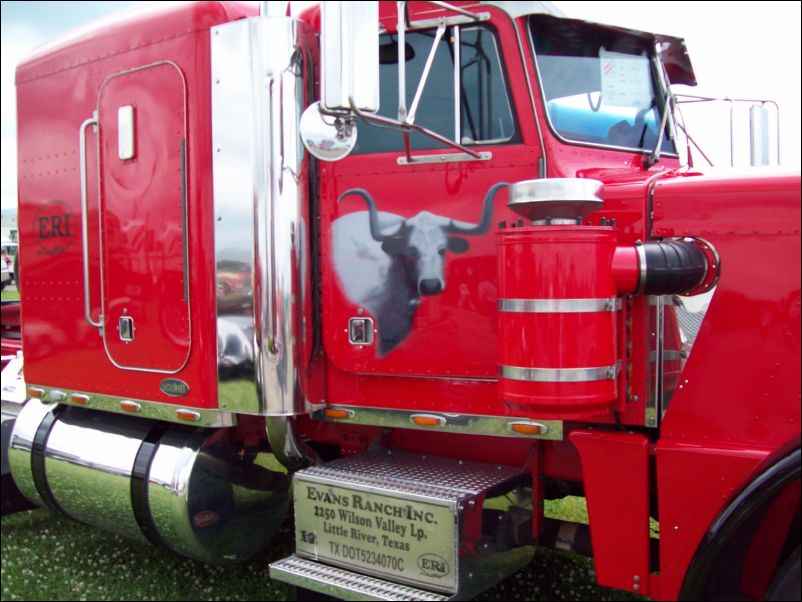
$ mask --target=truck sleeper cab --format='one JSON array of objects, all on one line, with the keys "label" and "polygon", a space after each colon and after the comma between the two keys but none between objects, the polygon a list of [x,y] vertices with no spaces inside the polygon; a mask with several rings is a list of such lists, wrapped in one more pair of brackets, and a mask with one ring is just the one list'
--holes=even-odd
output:
[{"label": "truck sleeper cab", "polygon": [[[792,575],[799,511],[799,231],[799,175],[710,175],[680,164],[669,84],[696,82],[681,39],[567,19],[555,10],[494,3],[400,3],[330,3],[293,18],[269,3],[262,13],[233,2],[153,8],[43,49],[18,67],[21,272],[26,393],[7,451],[14,479],[26,497],[59,513],[212,563],[238,562],[265,546],[293,503],[297,553],[270,566],[273,578],[340,597],[427,599],[473,596],[530,562],[535,544],[582,550],[590,538],[598,583],[659,598],[772,595]],[[543,517],[542,502],[569,492],[587,497],[590,526],[567,525]],[[64,226],[55,238],[37,226],[58,218]],[[650,538],[649,517],[661,522],[659,543]]]}]

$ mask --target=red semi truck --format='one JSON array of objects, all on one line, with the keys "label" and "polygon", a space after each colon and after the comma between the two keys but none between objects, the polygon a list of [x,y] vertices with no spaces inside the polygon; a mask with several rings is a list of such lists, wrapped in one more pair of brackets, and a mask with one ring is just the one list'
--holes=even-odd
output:
[{"label": "red semi truck", "polygon": [[[598,583],[662,599],[800,599],[800,176],[764,170],[718,173],[689,166],[670,85],[696,83],[684,43],[677,38],[565,18],[545,2],[329,2],[291,18],[282,4],[196,3],[155,7],[104,22],[39,49],[17,68],[21,306],[26,390],[6,452],[15,483],[28,500],[69,517],[211,563],[238,562],[264,547],[293,505],[297,553],[270,566],[272,578],[345,599],[443,599],[471,597],[529,563],[536,545],[592,554]],[[544,499],[584,495],[591,522],[579,525],[544,517]],[[659,539],[650,536],[650,519],[659,521]]]}]

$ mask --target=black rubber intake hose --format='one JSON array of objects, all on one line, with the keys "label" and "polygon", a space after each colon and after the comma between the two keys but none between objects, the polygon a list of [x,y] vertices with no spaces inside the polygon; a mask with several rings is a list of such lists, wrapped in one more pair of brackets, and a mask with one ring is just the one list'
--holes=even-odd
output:
[{"label": "black rubber intake hose", "polygon": [[646,294],[676,294],[690,291],[700,285],[708,274],[708,261],[701,249],[692,241],[665,241],[663,242],[646,242],[641,245],[641,261],[645,263],[645,268],[641,265],[642,282],[641,291]]}]

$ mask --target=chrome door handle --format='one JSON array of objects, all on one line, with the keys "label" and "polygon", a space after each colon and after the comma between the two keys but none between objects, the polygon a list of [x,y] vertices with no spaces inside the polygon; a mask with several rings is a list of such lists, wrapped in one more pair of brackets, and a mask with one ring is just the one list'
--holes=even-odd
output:
[{"label": "chrome door handle", "polygon": [[89,276],[89,262],[87,204],[86,165],[86,129],[91,125],[98,126],[97,112],[92,117],[86,120],[81,124],[79,134],[80,166],[81,206],[82,241],[83,284],[84,306],[85,318],[90,325],[96,328],[102,328],[102,313],[99,321],[93,320],[91,314],[90,299]]}]

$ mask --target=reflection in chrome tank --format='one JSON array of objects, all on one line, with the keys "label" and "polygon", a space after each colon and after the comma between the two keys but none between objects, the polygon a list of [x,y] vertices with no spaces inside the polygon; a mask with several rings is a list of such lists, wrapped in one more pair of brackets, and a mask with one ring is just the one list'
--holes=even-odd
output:
[{"label": "reflection in chrome tank", "polygon": [[[268,542],[285,517],[291,501],[289,475],[265,443],[250,447],[234,439],[232,429],[207,429],[178,425],[165,425],[153,421],[72,407],[60,409],[48,432],[41,427],[56,406],[31,399],[21,411],[12,434],[9,456],[13,477],[27,498],[40,505],[44,504],[76,520],[142,541],[148,541],[177,553],[209,563],[238,562],[259,551]],[[34,474],[41,460],[34,441],[43,441],[44,474]]]}]

